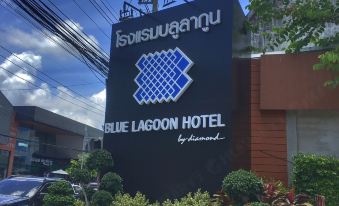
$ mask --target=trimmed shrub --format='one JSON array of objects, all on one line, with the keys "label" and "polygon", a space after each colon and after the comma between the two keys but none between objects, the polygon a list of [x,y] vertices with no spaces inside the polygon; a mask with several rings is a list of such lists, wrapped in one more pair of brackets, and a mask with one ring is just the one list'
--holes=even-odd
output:
[{"label": "trimmed shrub", "polygon": [[257,201],[259,200],[259,196],[262,194],[263,190],[263,181],[254,174],[254,173],[243,170],[239,170],[230,173],[224,178],[222,186],[223,190],[234,200],[241,205],[250,201]]},{"label": "trimmed shrub", "polygon": [[48,194],[45,195],[43,199],[43,205],[46,206],[73,206],[75,202],[74,193],[71,187],[68,182],[64,181],[60,181],[60,182],[53,183],[52,185],[48,187]]},{"label": "trimmed shrub", "polygon": [[254,203],[249,203],[245,205],[247,206],[271,206],[269,204],[260,202],[252,202]]},{"label": "trimmed shrub", "polygon": [[123,190],[122,179],[119,175],[115,173],[109,172],[104,175],[101,181],[99,189],[102,190],[104,190],[111,193],[112,197],[113,196],[119,192],[122,192]]},{"label": "trimmed shrub", "polygon": [[293,175],[293,183],[297,193],[305,193],[313,197],[317,194],[325,196],[326,200],[326,206],[334,206],[338,205],[339,199],[338,190],[339,192],[339,160],[333,157],[323,156],[311,154],[298,154],[293,158],[294,162]]},{"label": "trimmed shrub", "polygon": [[76,183],[86,184],[89,183],[92,177],[90,171],[86,169],[74,168],[74,170],[73,168],[69,174],[72,181]]},{"label": "trimmed shrub", "polygon": [[124,194],[118,193],[114,198],[114,200],[112,206],[159,206],[161,205],[157,203],[151,204],[147,198],[142,194],[138,192],[137,192],[135,196],[136,197],[133,197],[128,194]]},{"label": "trimmed shrub", "polygon": [[[92,198],[92,197],[96,191],[97,190],[95,190],[92,188],[85,187],[84,190],[87,196],[89,202],[91,200]],[[85,201],[85,198],[83,192],[81,192],[80,195],[80,200]]]},{"label": "trimmed shrub", "polygon": [[91,204],[91,206],[110,206],[112,204],[113,198],[111,194],[109,192],[105,191],[96,191],[92,197]]},{"label": "trimmed shrub", "polygon": [[199,189],[197,192],[192,195],[192,193],[187,194],[187,195],[179,200],[175,200],[172,202],[171,200],[167,200],[161,205],[166,206],[208,206],[217,206],[221,205],[221,204],[217,202],[213,202],[208,192],[201,192]]},{"label": "trimmed shrub", "polygon": [[92,152],[87,159],[86,164],[86,165],[88,168],[88,169],[97,171],[97,175],[100,177],[105,173],[111,169],[113,169],[112,168],[114,164],[111,154],[111,153],[105,150],[97,150],[93,152]]},{"label": "trimmed shrub", "polygon": [[86,206],[86,205],[83,201],[77,200],[76,200],[74,204],[74,206]]}]

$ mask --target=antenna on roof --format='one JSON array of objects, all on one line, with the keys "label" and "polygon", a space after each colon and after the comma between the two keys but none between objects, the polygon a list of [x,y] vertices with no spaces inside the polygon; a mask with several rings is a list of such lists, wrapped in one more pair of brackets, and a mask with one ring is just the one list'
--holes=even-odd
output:
[{"label": "antenna on roof", "polygon": [[176,0],[164,0],[163,7],[166,7],[176,2]]},{"label": "antenna on roof", "polygon": [[141,5],[142,5],[142,4],[147,6],[148,5],[152,5],[153,9],[152,8],[152,12],[157,12],[158,10],[158,0],[138,0],[138,4]]},{"label": "antenna on roof", "polygon": [[131,4],[127,2],[124,2],[123,7],[122,11],[121,9],[120,12],[120,19],[118,20],[123,21],[124,21],[134,17],[135,12],[136,13],[140,16],[142,16],[146,14],[145,12]]}]

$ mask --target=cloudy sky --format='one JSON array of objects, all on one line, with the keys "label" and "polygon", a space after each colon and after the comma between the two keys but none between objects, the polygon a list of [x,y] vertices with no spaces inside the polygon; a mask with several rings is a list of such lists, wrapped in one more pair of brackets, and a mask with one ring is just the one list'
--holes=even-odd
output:
[{"label": "cloudy sky", "polygon": [[[12,1],[10,0],[0,0],[1,4],[0,11],[0,89],[14,106],[37,106],[98,128],[102,126],[104,119],[105,102],[106,98],[105,87],[97,77],[82,63],[45,36],[38,30],[21,17],[16,15],[4,5],[3,1]],[[76,29],[88,34],[91,40],[98,43],[108,54],[110,47],[110,39],[106,36],[110,36],[111,25],[97,12],[89,0],[53,0],[53,3],[57,5],[61,11],[65,13],[69,19],[63,19],[67,22],[72,21],[77,24]],[[108,3],[117,13],[123,4],[123,0],[100,0]],[[239,0],[243,8],[248,4],[248,0]],[[83,13],[84,10],[92,19],[92,20]],[[135,5],[138,0],[131,0]],[[58,41],[57,38],[52,36],[52,38]],[[177,4],[183,3],[179,0]]]}]

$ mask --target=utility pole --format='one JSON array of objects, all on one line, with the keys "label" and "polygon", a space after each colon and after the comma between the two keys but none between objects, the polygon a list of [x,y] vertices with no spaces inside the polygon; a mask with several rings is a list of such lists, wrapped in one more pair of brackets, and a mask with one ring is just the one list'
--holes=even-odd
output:
[{"label": "utility pole", "polygon": [[153,13],[158,11],[158,0],[153,0]]}]

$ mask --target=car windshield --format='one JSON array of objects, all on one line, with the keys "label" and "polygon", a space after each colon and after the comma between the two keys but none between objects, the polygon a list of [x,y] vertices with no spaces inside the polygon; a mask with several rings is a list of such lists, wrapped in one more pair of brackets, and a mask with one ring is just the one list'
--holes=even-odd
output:
[{"label": "car windshield", "polygon": [[40,180],[32,178],[15,178],[11,179],[7,179],[0,181],[0,194],[5,195],[10,195],[24,197],[32,197],[37,192],[39,188],[42,184],[42,180]]}]

